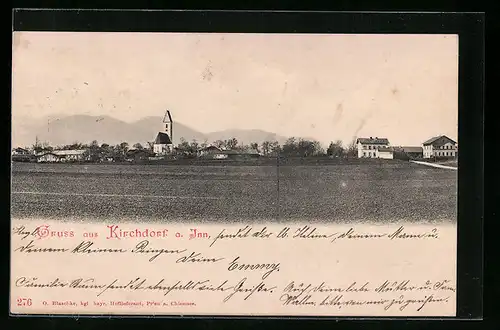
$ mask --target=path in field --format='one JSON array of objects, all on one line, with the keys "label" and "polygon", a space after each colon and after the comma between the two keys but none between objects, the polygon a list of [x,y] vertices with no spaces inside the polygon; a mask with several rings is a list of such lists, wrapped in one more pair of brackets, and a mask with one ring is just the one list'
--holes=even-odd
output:
[{"label": "path in field", "polygon": [[103,165],[85,166],[28,164],[19,166],[13,166],[11,212],[14,217],[128,219],[141,219],[197,221],[274,221],[279,222],[292,220],[317,221],[373,220],[378,221],[396,220],[427,221],[456,218],[457,198],[457,172],[405,162],[397,165],[284,166],[278,168],[271,166],[206,167],[198,166],[133,166]]},{"label": "path in field", "polygon": [[411,160],[409,161],[416,164],[424,165],[432,167],[445,169],[458,170],[458,168],[456,167],[449,166],[438,164],[431,163],[419,161],[415,161]]}]

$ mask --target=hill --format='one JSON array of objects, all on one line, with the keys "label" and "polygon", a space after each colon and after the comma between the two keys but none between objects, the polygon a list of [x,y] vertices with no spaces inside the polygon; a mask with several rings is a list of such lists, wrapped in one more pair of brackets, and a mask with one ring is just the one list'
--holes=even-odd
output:
[{"label": "hill", "polygon": [[[130,123],[108,116],[73,115],[73,116],[54,115],[43,118],[16,118],[12,127],[12,146],[33,146],[37,137],[40,142],[47,142],[53,146],[70,144],[76,142],[87,143],[96,140],[100,143],[116,144],[125,141],[132,145],[138,142],[144,145],[149,141],[153,141],[159,131],[163,131],[162,117],[146,117],[137,121]],[[241,143],[262,142],[268,140],[276,140],[282,144],[287,138],[274,133],[256,129],[248,130],[229,130],[207,133],[197,131],[182,123],[174,122],[173,130],[174,144],[179,144],[181,137],[188,141],[196,140],[202,142],[206,140],[210,143],[216,140],[235,138]]]}]

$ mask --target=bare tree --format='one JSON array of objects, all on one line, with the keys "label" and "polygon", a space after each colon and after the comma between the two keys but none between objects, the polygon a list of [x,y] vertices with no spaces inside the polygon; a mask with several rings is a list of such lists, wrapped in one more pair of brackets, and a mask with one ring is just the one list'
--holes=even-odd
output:
[{"label": "bare tree", "polygon": [[238,145],[238,140],[236,138],[232,138],[232,139],[227,140],[226,139],[225,144],[228,149],[235,150]]},{"label": "bare tree", "polygon": [[342,146],[342,141],[338,140],[335,142],[331,142],[327,150],[327,155],[330,156],[335,157],[339,157],[343,156],[344,152],[344,150]]},{"label": "bare tree", "polygon": [[221,140],[217,140],[213,142],[213,145],[216,147],[220,149],[224,147],[225,146],[225,142]]},{"label": "bare tree", "polygon": [[354,138],[349,145],[347,149],[347,157],[357,157],[357,153],[356,138]]},{"label": "bare tree", "polygon": [[269,141],[264,141],[262,144],[262,151],[265,156],[266,156],[270,153],[271,149],[271,142]]}]

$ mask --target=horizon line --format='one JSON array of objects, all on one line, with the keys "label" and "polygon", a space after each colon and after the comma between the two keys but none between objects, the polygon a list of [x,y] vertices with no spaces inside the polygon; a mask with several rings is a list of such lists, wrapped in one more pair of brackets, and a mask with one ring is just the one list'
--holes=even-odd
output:
[{"label": "horizon line", "polygon": [[[206,132],[201,131],[174,119],[171,123],[175,124],[180,124],[195,132],[203,135],[207,135],[221,133],[228,131],[258,131],[275,135],[286,140],[291,138],[300,139],[311,141],[315,141],[328,146],[331,142],[336,143],[337,141],[341,141],[343,145],[348,145],[359,138],[364,138],[361,136],[354,136],[350,139],[345,140],[340,138],[322,141],[318,139],[310,137],[290,136],[277,133],[258,128],[228,128],[223,130]],[[159,124],[161,121],[162,115],[157,116],[153,115],[145,116],[139,119],[131,121],[126,121],[109,114],[100,115],[82,114],[74,114],[68,115],[61,113],[58,113],[39,117],[18,116],[22,118],[30,118],[33,120],[40,120],[47,119],[49,117],[60,117],[60,119],[80,116],[93,118],[108,117],[120,122],[127,124],[134,124],[148,118],[160,118]],[[440,136],[445,134],[435,134],[435,135],[424,138],[423,141],[417,144],[412,144],[415,146],[421,146],[423,142],[430,138]],[[193,139],[189,140],[181,135],[180,139],[184,139],[188,142],[195,140],[200,143],[203,140]],[[11,128],[13,131],[12,119],[11,121]],[[211,144],[217,140],[207,142]],[[458,136],[454,139],[458,142]],[[396,146],[396,144],[390,143],[390,145]],[[364,137],[368,138],[371,136],[367,135]],[[404,146],[401,144],[397,144],[397,146]],[[12,143],[12,133],[11,135],[11,145]],[[410,144],[406,144],[405,146],[410,146]],[[79,143],[86,144],[83,142],[77,142]],[[275,139],[271,141],[279,141]],[[11,114],[11,120],[12,118],[12,112]],[[136,144],[141,142],[135,142]]]}]

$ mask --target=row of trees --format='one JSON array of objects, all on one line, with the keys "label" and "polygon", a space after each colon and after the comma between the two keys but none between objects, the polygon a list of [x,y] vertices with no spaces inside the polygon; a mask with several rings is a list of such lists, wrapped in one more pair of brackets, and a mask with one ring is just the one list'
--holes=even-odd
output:
[{"label": "row of trees", "polygon": [[[217,140],[210,144],[220,149],[245,152],[253,150],[258,152],[265,156],[272,156],[281,155],[295,157],[326,156],[341,157],[352,156],[356,156],[356,146],[354,140],[348,146],[344,147],[342,141],[331,142],[325,151],[318,141],[302,139],[291,137],[285,141],[284,145],[280,145],[278,141],[265,141],[260,144],[256,142],[248,144],[240,144],[236,138],[225,140]],[[181,143],[177,146],[177,150],[190,153],[194,153],[201,149],[205,148],[209,145],[206,141],[200,144],[194,139],[191,143],[181,138]]]},{"label": "row of trees", "polygon": [[[232,150],[240,152],[247,152],[251,151],[258,152],[264,156],[274,156],[281,155],[287,157],[302,157],[321,156],[344,157],[356,156],[356,147],[354,141],[346,147],[343,146],[342,141],[338,140],[330,143],[326,150],[321,145],[318,141],[302,139],[291,137],[281,145],[276,141],[265,141],[261,143],[254,142],[249,144],[242,144],[235,138],[224,140],[217,140],[210,144],[206,141],[200,143],[196,139],[189,142],[182,138],[180,142],[176,147],[174,152],[195,155],[198,151],[211,145],[223,150]],[[32,149],[37,153],[56,150],[70,150],[83,149],[87,150],[91,159],[107,157],[114,158],[122,158],[132,151],[138,151],[153,152],[153,142],[148,142],[146,146],[139,143],[132,144],[132,148],[126,141],[115,145],[104,143],[100,144],[95,140],[88,144],[84,144],[77,142],[67,145],[52,147],[48,143],[36,144]]]}]

